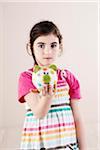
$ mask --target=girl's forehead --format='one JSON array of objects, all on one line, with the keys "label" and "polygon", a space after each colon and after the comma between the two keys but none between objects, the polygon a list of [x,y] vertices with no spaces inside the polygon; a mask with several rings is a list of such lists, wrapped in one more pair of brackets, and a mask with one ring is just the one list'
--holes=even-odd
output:
[{"label": "girl's forehead", "polygon": [[37,43],[41,42],[45,43],[49,43],[47,42],[51,43],[55,42],[59,43],[59,40],[57,36],[53,34],[49,34],[47,35],[42,35],[37,38],[34,42]]}]

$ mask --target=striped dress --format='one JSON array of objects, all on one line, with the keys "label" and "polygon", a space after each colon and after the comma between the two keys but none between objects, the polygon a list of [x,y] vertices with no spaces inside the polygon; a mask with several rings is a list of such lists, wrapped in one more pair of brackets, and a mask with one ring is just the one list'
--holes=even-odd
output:
[{"label": "striped dress", "polygon": [[[57,88],[56,93],[52,101],[52,104],[48,112],[44,118],[42,119],[37,119],[26,102],[24,103],[25,105],[26,111],[24,125],[23,127],[21,141],[20,150],[55,150],[59,149],[64,150],[79,150],[77,142],[75,126],[74,120],[71,107],[70,104],[71,92],[73,92],[75,99],[76,97],[80,99],[79,88],[79,84],[78,81],[77,81],[73,75],[74,79],[70,79],[73,80],[74,84],[77,82],[78,86],[76,93],[77,93],[75,98],[75,92],[70,90],[71,85],[65,78],[61,77],[61,70],[59,70],[59,76],[57,84]],[[69,74],[68,70],[66,73],[68,72]]]}]

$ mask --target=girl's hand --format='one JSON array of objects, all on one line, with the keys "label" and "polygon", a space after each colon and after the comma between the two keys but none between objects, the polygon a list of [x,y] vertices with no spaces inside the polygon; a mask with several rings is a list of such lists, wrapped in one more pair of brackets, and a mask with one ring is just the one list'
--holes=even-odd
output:
[{"label": "girl's hand", "polygon": [[42,96],[45,96],[53,98],[51,97],[54,96],[55,92],[54,87],[50,86],[52,85],[46,84],[45,85],[42,90]]}]

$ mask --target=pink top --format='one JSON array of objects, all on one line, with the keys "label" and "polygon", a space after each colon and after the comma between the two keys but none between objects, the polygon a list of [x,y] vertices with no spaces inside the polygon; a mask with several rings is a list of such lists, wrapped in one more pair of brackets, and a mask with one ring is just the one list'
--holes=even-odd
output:
[{"label": "pink top", "polygon": [[[26,71],[24,73],[23,71],[20,75],[18,85],[18,98],[19,102],[24,103],[25,101],[24,96],[30,92],[32,90],[37,90],[35,86],[33,85],[32,80],[32,74]],[[71,72],[65,69],[66,70],[64,70],[66,74],[65,78],[67,83],[68,83],[69,87],[69,91],[70,99],[80,99],[81,97],[80,91],[80,87],[79,82]],[[61,74],[61,69],[59,69],[57,70],[58,80],[61,80],[62,79]],[[27,70],[29,71],[33,71],[33,67],[32,69]]]}]

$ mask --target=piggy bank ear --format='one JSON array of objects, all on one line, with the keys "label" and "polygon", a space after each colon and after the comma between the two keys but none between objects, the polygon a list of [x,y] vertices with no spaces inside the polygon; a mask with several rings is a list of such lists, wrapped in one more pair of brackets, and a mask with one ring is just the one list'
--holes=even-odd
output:
[{"label": "piggy bank ear", "polygon": [[37,73],[41,68],[39,65],[35,65],[34,68],[34,72]]},{"label": "piggy bank ear", "polygon": [[55,71],[57,70],[57,66],[53,64],[48,67],[51,68]]}]

